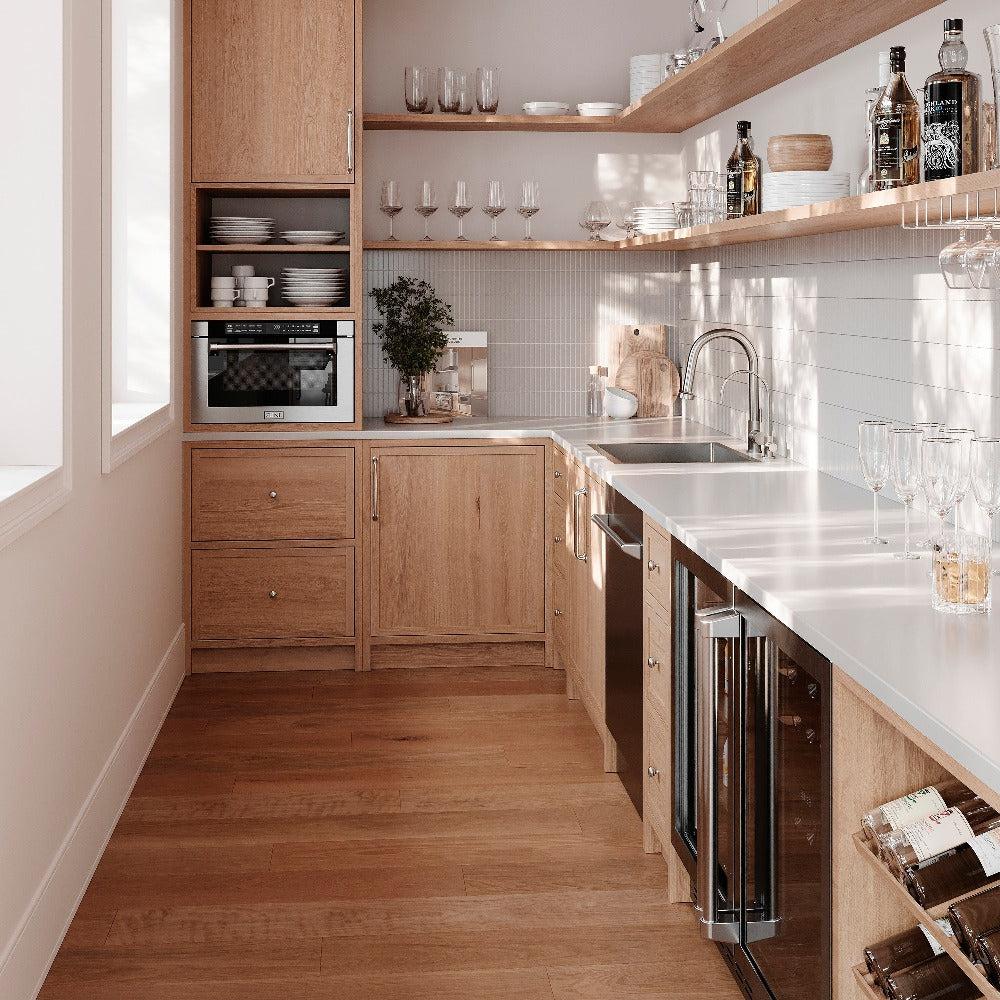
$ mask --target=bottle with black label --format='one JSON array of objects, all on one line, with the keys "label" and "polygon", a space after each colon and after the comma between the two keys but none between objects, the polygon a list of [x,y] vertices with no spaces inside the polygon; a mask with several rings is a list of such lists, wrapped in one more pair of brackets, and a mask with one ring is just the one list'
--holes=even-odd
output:
[{"label": "bottle with black label", "polygon": [[759,215],[761,211],[761,159],[755,155],[750,122],[742,121],[738,123],[738,142],[727,164],[727,219],[735,219]]},{"label": "bottle with black label", "polygon": [[939,52],[940,71],[929,77],[925,84],[923,136],[924,160],[924,180],[931,181],[952,178],[978,171],[980,159],[980,108],[981,80],[979,76],[966,70],[968,54],[963,35],[963,20],[949,19],[944,21],[944,40]]},{"label": "bottle with black label", "polygon": [[898,46],[890,50],[890,77],[889,82],[876,103],[872,117],[874,178],[872,187],[876,191],[892,190],[918,183],[920,179],[920,108],[905,77],[906,49]]}]

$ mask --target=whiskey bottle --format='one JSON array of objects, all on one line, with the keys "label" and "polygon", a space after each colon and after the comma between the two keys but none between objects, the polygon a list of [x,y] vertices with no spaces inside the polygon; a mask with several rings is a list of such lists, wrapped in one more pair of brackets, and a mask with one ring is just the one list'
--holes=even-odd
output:
[{"label": "whiskey bottle", "polygon": [[904,883],[911,896],[926,909],[984,887],[997,878],[1000,873],[1000,831],[988,830],[944,855],[928,863],[910,866],[904,873]]},{"label": "whiskey bottle", "polygon": [[865,194],[873,191],[873,176],[874,172],[873,151],[873,128],[872,117],[875,106],[889,81],[890,75],[890,55],[887,50],[879,52],[879,85],[866,91],[865,117],[866,133],[866,162],[865,169],[859,180],[859,193]]},{"label": "whiskey bottle", "polygon": [[[901,933],[865,949],[864,955],[867,967],[879,987],[885,990],[889,976],[913,966],[930,960],[945,952],[936,939],[921,924],[912,929]],[[935,921],[945,934],[955,937],[950,923],[946,918]]]},{"label": "whiskey bottle", "polygon": [[983,995],[965,976],[948,955],[944,954],[928,961],[893,974],[888,977],[885,991],[892,1000],[972,1000]]},{"label": "whiskey bottle", "polygon": [[917,183],[920,178],[920,109],[905,76],[906,48],[897,46],[890,50],[890,81],[876,103],[873,113],[873,161],[875,166],[873,184],[874,191],[892,190]]},{"label": "whiskey bottle", "polygon": [[996,931],[981,938],[979,942],[979,950],[985,966],[985,973],[990,983],[996,987],[1000,987],[1000,931]]},{"label": "whiskey bottle", "polygon": [[924,151],[924,180],[929,181],[951,178],[977,172],[980,164],[980,112],[981,80],[979,76],[967,70],[968,50],[963,37],[963,19],[949,19],[944,21],[944,40],[939,51],[940,71],[927,78],[924,95],[923,147]]},{"label": "whiskey bottle", "polygon": [[761,160],[755,155],[750,122],[740,121],[737,126],[738,134],[737,144],[727,164],[727,219],[736,219],[758,215],[761,211]]},{"label": "whiskey bottle", "polygon": [[938,812],[977,799],[976,795],[963,783],[955,779],[947,779],[935,785],[923,788],[883,804],[862,817],[862,829],[869,840],[878,838]]},{"label": "whiskey bottle", "polygon": [[961,806],[947,809],[880,838],[878,842],[883,860],[902,881],[907,868],[954,849],[970,841],[976,836],[1000,827],[1000,815],[986,803],[982,803],[971,809],[965,809]]},{"label": "whiskey bottle", "polygon": [[977,940],[1000,929],[1000,891],[994,889],[976,895],[951,905],[948,911],[948,918],[959,946],[974,960],[982,958],[977,946]]}]

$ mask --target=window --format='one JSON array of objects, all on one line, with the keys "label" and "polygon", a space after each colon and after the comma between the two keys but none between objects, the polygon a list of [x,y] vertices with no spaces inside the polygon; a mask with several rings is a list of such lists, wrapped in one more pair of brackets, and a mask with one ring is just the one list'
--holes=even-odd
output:
[{"label": "window", "polygon": [[11,98],[4,102],[5,134],[4,155],[0,160],[0,195],[6,236],[0,243],[0,268],[9,288],[0,320],[0,545],[8,543],[60,506],[69,494],[70,472],[63,450],[69,411],[66,391],[68,352],[64,305],[64,29],[62,0],[38,0],[29,4],[7,5],[0,49],[0,89]]},{"label": "window", "polygon": [[104,65],[103,192],[104,221],[103,372],[103,469],[110,471],[164,432],[173,423],[172,252],[174,165],[172,141],[174,0],[103,0]]}]

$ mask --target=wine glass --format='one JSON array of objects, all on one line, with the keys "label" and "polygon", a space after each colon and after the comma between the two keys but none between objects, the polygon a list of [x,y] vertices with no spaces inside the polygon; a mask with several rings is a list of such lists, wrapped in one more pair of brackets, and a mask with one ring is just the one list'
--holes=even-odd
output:
[{"label": "wine glass", "polygon": [[521,202],[516,212],[525,220],[525,241],[532,241],[531,228],[531,219],[540,209],[540,190],[538,182],[529,180],[522,183],[521,192]]},{"label": "wine glass", "polygon": [[943,538],[947,516],[957,500],[961,476],[961,461],[962,444],[958,439],[944,436],[933,436],[924,439],[922,454],[922,470],[925,490],[929,503],[940,519],[940,536]]},{"label": "wine glass", "polygon": [[499,106],[500,82],[500,69],[496,67],[479,67],[476,73],[476,103],[480,112],[488,114],[495,114]]},{"label": "wine glass", "polygon": [[867,545],[886,545],[888,541],[879,535],[879,513],[878,498],[888,479],[890,463],[890,434],[891,424],[884,420],[868,420],[859,422],[859,449],[861,469],[866,482],[873,493],[873,535],[863,540]]},{"label": "wine glass", "polygon": [[[925,492],[925,498],[927,502],[925,514],[925,537],[917,541],[917,547],[921,549],[932,550],[935,538],[932,532],[931,517],[932,512],[930,503]],[[916,429],[921,431],[925,440],[929,437],[942,435],[944,428],[944,423],[930,421],[932,422],[918,422],[911,425]]]},{"label": "wine glass", "polygon": [[971,490],[972,464],[973,445],[978,435],[975,430],[967,428],[946,428],[943,433],[944,436],[957,439],[961,443],[960,456],[960,471],[959,490],[956,498],[955,521],[955,527],[956,539],[960,528],[961,505]]},{"label": "wine glass", "polygon": [[993,229],[991,225],[987,230],[985,238],[967,250],[964,259],[966,268],[969,272],[973,286],[978,289],[989,289],[993,287],[996,277],[996,270],[997,252],[1000,248],[1000,244],[993,238]]},{"label": "wine glass", "polygon": [[413,113],[422,113],[427,110],[430,99],[430,84],[431,74],[429,68],[422,66],[406,66],[404,73],[404,98],[407,110]]},{"label": "wine glass", "polygon": [[397,242],[397,238],[394,234],[394,219],[402,210],[403,206],[398,183],[394,180],[384,180],[381,186],[380,209],[389,219],[389,233],[388,240]]},{"label": "wine glass", "polygon": [[455,180],[448,208],[449,212],[457,218],[459,227],[458,241],[468,241],[464,234],[464,218],[472,209],[472,202],[468,194],[467,183],[463,180]]},{"label": "wine glass", "polygon": [[506,209],[505,192],[503,182],[499,180],[489,180],[487,188],[487,195],[482,210],[491,220],[492,226],[491,242],[500,240],[497,231],[497,221],[499,217]]},{"label": "wine glass", "polygon": [[580,222],[581,227],[588,230],[591,234],[590,241],[602,241],[601,232],[609,227],[611,223],[611,216],[607,204],[602,200],[594,200],[589,203]]},{"label": "wine glass", "polygon": [[904,552],[893,553],[895,558],[908,560],[920,558],[917,554],[911,551],[910,536],[910,521],[912,505],[922,485],[921,451],[923,440],[923,432],[915,428],[894,428],[891,434],[891,475],[893,486],[898,497],[904,505]]},{"label": "wine glass", "polygon": [[972,245],[968,239],[967,228],[961,228],[959,241],[946,246],[939,255],[940,269],[948,287],[954,289],[968,289],[973,287],[972,280],[966,261],[966,255]]},{"label": "wine glass", "polygon": [[637,202],[627,201],[629,202],[620,202],[616,208],[614,222],[616,226],[624,233],[626,238],[630,239],[635,237],[638,227],[636,211],[639,206]]},{"label": "wine glass", "polygon": [[458,73],[450,67],[440,67],[438,71],[438,102],[441,112],[452,113],[457,112],[459,107],[459,86]]},{"label": "wine glass", "polygon": [[[972,478],[972,489],[979,507],[989,520],[991,544],[995,531],[995,519],[1000,510],[1000,438],[981,438],[976,441],[973,447]],[[994,570],[993,575],[1000,575],[1000,570]]]},{"label": "wine glass", "polygon": [[[693,0],[693,11],[698,22],[706,31],[715,32],[711,45],[722,43],[726,37],[721,24],[721,15],[726,9],[728,0]],[[718,38],[718,43],[714,40]]]},{"label": "wine glass", "polygon": [[415,211],[424,219],[424,241],[432,241],[428,229],[429,219],[438,209],[438,204],[435,186],[433,182],[424,179],[421,186]]}]

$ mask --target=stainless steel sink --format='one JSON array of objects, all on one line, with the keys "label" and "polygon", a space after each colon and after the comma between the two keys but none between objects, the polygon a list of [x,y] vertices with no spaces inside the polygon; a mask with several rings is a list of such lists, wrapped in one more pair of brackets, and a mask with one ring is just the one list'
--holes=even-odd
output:
[{"label": "stainless steel sink", "polygon": [[688,443],[684,442],[625,442],[619,443],[595,444],[591,446],[618,464],[720,464],[753,462],[754,458],[746,452],[738,451],[719,442]]}]

